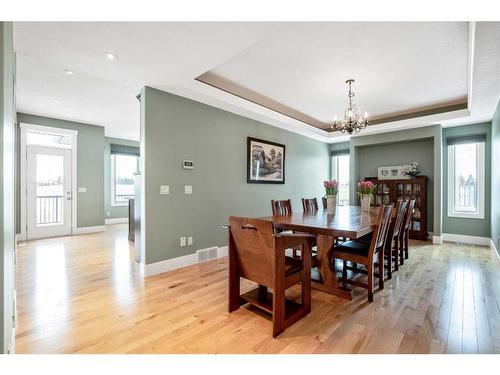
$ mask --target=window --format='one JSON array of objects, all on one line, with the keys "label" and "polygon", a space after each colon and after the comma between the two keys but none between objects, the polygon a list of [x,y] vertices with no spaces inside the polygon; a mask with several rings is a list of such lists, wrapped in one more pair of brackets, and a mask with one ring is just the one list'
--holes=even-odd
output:
[{"label": "window", "polygon": [[484,219],[485,159],[485,144],[484,137],[476,137],[473,139],[456,139],[448,140],[448,216],[456,217]]},{"label": "window", "polygon": [[332,156],[332,178],[338,181],[339,185],[337,201],[339,205],[349,205],[349,171],[350,159],[349,154],[342,154],[338,155]]},{"label": "window", "polygon": [[134,175],[138,170],[138,157],[133,155],[112,154],[111,157],[111,201],[113,206],[124,206],[128,205],[128,200],[134,197],[135,193],[135,182]]}]

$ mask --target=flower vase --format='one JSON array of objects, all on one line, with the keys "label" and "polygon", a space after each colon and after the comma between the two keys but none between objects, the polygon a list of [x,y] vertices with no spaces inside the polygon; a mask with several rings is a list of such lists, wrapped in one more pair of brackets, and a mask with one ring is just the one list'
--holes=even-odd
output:
[{"label": "flower vase", "polygon": [[336,195],[327,195],[327,214],[335,214],[336,210]]},{"label": "flower vase", "polygon": [[366,194],[361,196],[361,207],[363,212],[367,212],[370,211],[370,206],[371,196],[370,194]]}]

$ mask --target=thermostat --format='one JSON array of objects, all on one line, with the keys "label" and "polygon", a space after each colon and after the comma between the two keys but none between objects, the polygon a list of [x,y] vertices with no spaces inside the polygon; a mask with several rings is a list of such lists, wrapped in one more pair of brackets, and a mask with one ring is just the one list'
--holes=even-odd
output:
[{"label": "thermostat", "polygon": [[183,160],[183,169],[194,169],[194,165],[193,161],[189,160]]}]

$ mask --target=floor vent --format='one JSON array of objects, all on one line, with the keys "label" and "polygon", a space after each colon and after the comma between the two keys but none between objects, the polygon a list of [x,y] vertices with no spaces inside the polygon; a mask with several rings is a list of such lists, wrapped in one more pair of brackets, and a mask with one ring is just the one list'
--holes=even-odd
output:
[{"label": "floor vent", "polygon": [[213,247],[211,248],[203,249],[197,251],[198,262],[202,262],[214,259],[218,258],[217,257],[218,249],[217,247]]}]

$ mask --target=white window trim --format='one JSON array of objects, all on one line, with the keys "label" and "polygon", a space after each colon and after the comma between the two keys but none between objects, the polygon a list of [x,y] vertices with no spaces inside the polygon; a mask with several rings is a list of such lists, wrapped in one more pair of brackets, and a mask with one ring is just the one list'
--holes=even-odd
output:
[{"label": "white window trim", "polygon": [[[332,155],[331,158],[332,167],[331,169],[332,179],[339,181],[339,157],[344,155],[349,156],[349,170],[350,168],[350,162],[351,164],[350,155],[348,154],[340,154],[336,155]],[[349,181],[349,192],[352,184],[350,180]],[[350,193],[349,195],[349,204],[351,204],[350,201],[351,203]],[[349,179],[350,177],[350,170],[349,172]]]},{"label": "white window trim", "polygon": [[110,159],[111,165],[111,186],[110,184],[111,192],[111,206],[114,207],[119,207],[128,206],[128,202],[116,202],[115,199],[115,166],[116,160],[115,155],[112,154]]},{"label": "white window trim", "polygon": [[484,219],[485,203],[485,142],[477,142],[477,191],[478,197],[477,208],[477,212],[472,213],[457,211],[454,210],[455,181],[455,145],[448,146],[448,187],[447,191],[448,197],[448,217],[453,217],[475,219]]}]

